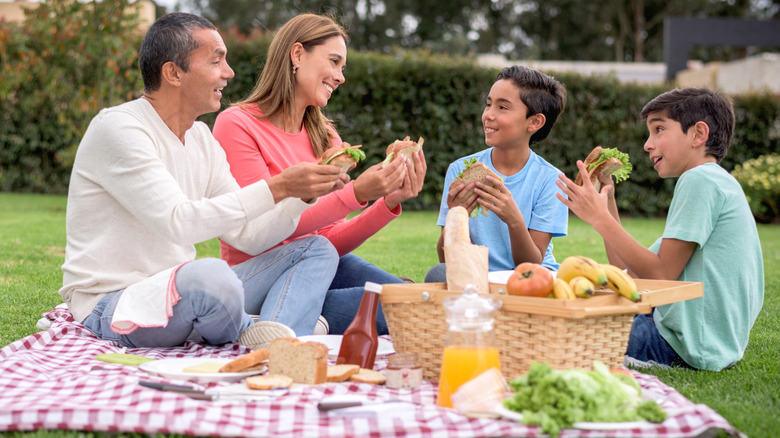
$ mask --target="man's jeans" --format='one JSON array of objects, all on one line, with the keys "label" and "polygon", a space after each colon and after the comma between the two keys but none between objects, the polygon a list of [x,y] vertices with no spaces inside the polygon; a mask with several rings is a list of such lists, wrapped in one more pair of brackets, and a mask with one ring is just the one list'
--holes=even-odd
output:
[{"label": "man's jeans", "polygon": [[217,345],[235,341],[243,330],[253,323],[247,312],[260,314],[260,320],[276,321],[289,326],[299,335],[311,335],[320,314],[327,290],[338,265],[338,256],[334,247],[322,236],[309,236],[276,248],[231,268],[220,259],[200,259],[184,264],[176,273],[176,286],[181,298],[173,308],[173,313],[165,327],[139,328],[127,335],[120,335],[111,331],[110,327],[116,305],[123,290],[112,292],[105,296],[82,323],[102,339],[116,341],[128,347],[170,347],[182,344],[185,340],[202,338],[205,343]]}]

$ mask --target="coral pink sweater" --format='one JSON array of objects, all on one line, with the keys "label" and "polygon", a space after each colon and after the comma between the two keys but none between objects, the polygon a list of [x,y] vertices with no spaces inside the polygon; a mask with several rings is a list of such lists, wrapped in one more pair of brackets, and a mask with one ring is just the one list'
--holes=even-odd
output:
[{"label": "coral pink sweater", "polygon": [[[303,129],[294,135],[279,129],[266,119],[257,118],[261,113],[256,105],[230,107],[219,114],[214,124],[213,133],[225,151],[233,176],[241,187],[273,177],[289,167],[302,162],[318,162],[320,158],[314,155],[308,133]],[[390,212],[382,197],[352,219],[346,220],[347,215],[367,206],[356,201],[353,186],[354,182],[350,182],[343,189],[321,197],[315,205],[304,212],[296,229],[282,244],[307,235],[318,234],[328,238],[340,255],[348,254],[392,220],[400,215],[401,206]],[[221,257],[232,266],[250,259],[250,255],[240,251],[220,241]],[[338,137],[333,142],[340,145],[341,141]]]}]

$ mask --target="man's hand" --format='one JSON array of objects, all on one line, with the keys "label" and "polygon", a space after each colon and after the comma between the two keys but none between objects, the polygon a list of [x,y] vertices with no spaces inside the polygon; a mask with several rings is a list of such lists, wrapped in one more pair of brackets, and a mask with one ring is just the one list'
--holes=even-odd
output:
[{"label": "man's hand", "polygon": [[349,180],[349,176],[342,172],[339,167],[331,165],[321,165],[313,163],[303,162],[287,168],[281,173],[269,179],[267,183],[276,203],[288,197],[296,197],[308,202],[317,197],[322,196],[336,190],[340,190]]},{"label": "man's hand", "polygon": [[399,157],[383,168],[381,162],[366,169],[361,175],[357,177],[353,186],[356,199],[361,204],[366,202],[373,201],[389,194],[401,188],[406,177],[407,171],[405,164],[407,158],[403,157]]},{"label": "man's hand", "polygon": [[423,187],[424,179],[427,169],[427,165],[422,150],[413,153],[414,167],[414,173],[407,168],[406,177],[403,182],[401,188],[385,196],[385,204],[389,210],[393,210],[402,202],[417,196]]}]

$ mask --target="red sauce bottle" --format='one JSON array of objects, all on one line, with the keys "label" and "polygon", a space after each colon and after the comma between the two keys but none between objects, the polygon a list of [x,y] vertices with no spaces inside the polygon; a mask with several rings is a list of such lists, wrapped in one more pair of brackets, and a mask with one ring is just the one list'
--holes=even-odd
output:
[{"label": "red sauce bottle", "polygon": [[373,369],[378,345],[378,336],[376,326],[376,318],[382,286],[376,283],[366,282],[363,296],[358,310],[353,320],[344,333],[337,360],[337,364],[356,364],[362,368]]}]

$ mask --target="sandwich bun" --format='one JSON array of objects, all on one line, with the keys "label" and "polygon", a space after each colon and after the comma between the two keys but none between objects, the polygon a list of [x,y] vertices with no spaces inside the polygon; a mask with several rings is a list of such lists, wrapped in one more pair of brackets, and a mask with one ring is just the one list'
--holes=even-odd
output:
[{"label": "sandwich bun", "polygon": [[402,140],[396,140],[389,145],[386,150],[386,158],[383,163],[383,167],[387,165],[400,155],[403,155],[407,157],[411,166],[411,171],[414,171],[414,166],[413,153],[422,149],[424,142],[424,137],[419,137],[418,141],[412,141],[408,135]]},{"label": "sandwich bun", "polygon": [[[504,178],[502,178],[492,171],[484,164],[480,162],[477,162],[475,158],[470,159],[472,160],[463,160],[466,164],[466,168],[460,173],[459,177],[455,178],[449,187],[450,191],[462,183],[467,185],[470,183],[479,181],[491,187],[496,187],[485,178],[488,175],[502,182]],[[482,208],[479,204],[471,213],[471,217],[476,217]],[[468,197],[473,193],[473,189],[467,189]],[[486,210],[482,214],[487,217],[487,212]]]},{"label": "sandwich bun", "polygon": [[[588,169],[588,176],[596,191],[600,191],[602,184],[598,177],[616,175],[616,182],[626,179],[632,168],[631,164],[628,161],[628,155],[613,149],[605,149],[600,146],[596,146],[588,155],[584,161],[584,163]],[[583,174],[580,172],[576,175],[574,183],[581,186],[583,183]]]},{"label": "sandwich bun", "polygon": [[354,168],[358,162],[365,158],[365,153],[360,149],[363,145],[357,145],[353,146],[345,142],[340,145],[331,147],[324,151],[320,159],[319,164],[332,165],[336,165],[346,172]]}]

